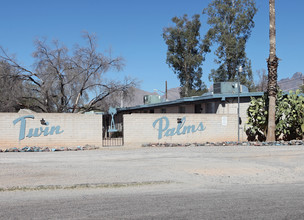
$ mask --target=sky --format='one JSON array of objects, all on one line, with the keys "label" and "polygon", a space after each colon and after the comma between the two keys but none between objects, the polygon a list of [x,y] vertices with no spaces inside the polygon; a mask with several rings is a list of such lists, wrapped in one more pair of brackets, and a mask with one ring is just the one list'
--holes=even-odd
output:
[{"label": "sky", "polygon": [[[35,48],[33,43],[35,39],[46,37],[50,42],[56,39],[72,49],[75,44],[81,45],[85,43],[81,36],[83,31],[95,34],[98,38],[98,52],[106,53],[111,49],[112,57],[121,56],[125,59],[125,67],[121,72],[111,71],[107,72],[106,77],[113,79],[122,79],[127,76],[137,79],[140,83],[141,89],[151,92],[156,89],[164,92],[166,80],[169,88],[178,87],[180,83],[173,71],[166,63],[167,46],[162,36],[163,28],[174,25],[170,20],[175,16],[182,16],[187,13],[190,17],[195,14],[201,14],[201,37],[208,31],[207,16],[202,14],[203,9],[207,7],[211,0],[84,0],[54,0],[50,1],[42,0],[2,0],[0,11],[0,45],[10,53],[15,54],[20,63],[30,69],[34,61],[32,54]],[[280,59],[278,70],[278,80],[289,77],[298,72],[304,73],[304,15],[303,11],[304,5],[304,0],[276,1],[277,55]],[[254,19],[255,25],[246,48],[247,57],[251,59],[253,72],[257,81],[258,77],[256,71],[267,68],[266,60],[269,55],[269,8],[267,0],[256,0],[258,11]],[[215,69],[219,66],[214,63],[214,57],[213,52],[206,56],[202,66],[203,70],[202,80],[209,87],[213,84],[207,79],[211,69]]]}]

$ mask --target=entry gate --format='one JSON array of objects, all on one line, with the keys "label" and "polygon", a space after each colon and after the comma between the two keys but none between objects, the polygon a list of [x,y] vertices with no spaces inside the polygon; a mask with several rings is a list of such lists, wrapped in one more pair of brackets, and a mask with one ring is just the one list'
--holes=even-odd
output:
[{"label": "entry gate", "polygon": [[[103,129],[102,140],[102,144],[104,147],[113,146],[123,146],[124,143],[123,138],[123,122],[118,122],[118,121],[115,116],[115,123],[112,119],[111,115],[103,115]],[[115,129],[112,128],[114,127]]]}]

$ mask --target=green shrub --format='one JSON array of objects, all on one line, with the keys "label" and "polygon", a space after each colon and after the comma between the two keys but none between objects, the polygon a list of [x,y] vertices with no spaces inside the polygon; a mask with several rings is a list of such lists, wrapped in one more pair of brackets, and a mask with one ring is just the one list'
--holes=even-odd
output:
[{"label": "green shrub", "polygon": [[[300,90],[297,90],[295,93],[291,91],[287,94],[283,94],[281,89],[279,90],[277,95],[276,104],[276,139],[279,140],[281,139],[286,140],[302,139],[304,130],[304,97],[300,94]],[[261,98],[251,98],[250,106],[247,110],[248,121],[247,123],[249,127],[245,130],[249,141],[265,141],[267,135],[268,113],[268,96],[266,92]]]}]

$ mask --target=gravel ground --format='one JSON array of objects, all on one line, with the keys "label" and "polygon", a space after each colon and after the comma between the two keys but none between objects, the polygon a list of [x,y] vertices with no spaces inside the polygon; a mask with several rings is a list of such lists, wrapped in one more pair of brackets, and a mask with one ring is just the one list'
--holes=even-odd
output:
[{"label": "gravel ground", "polygon": [[304,146],[265,146],[261,147],[237,146],[205,147],[156,147],[134,148],[126,147],[87,151],[31,152],[0,153],[0,219],[132,219],[303,219],[304,215],[303,191],[304,181]]},{"label": "gravel ground", "polygon": [[105,148],[101,150],[85,151],[42,152],[36,153],[32,152],[22,153],[0,153],[0,191],[10,191],[19,189],[28,190],[36,189],[93,188],[118,188],[130,185],[136,186],[157,185],[179,189],[213,189],[238,185],[263,184],[287,184],[304,183],[304,146],[278,146],[256,147],[241,146],[215,147],[206,147],[138,148]]}]

